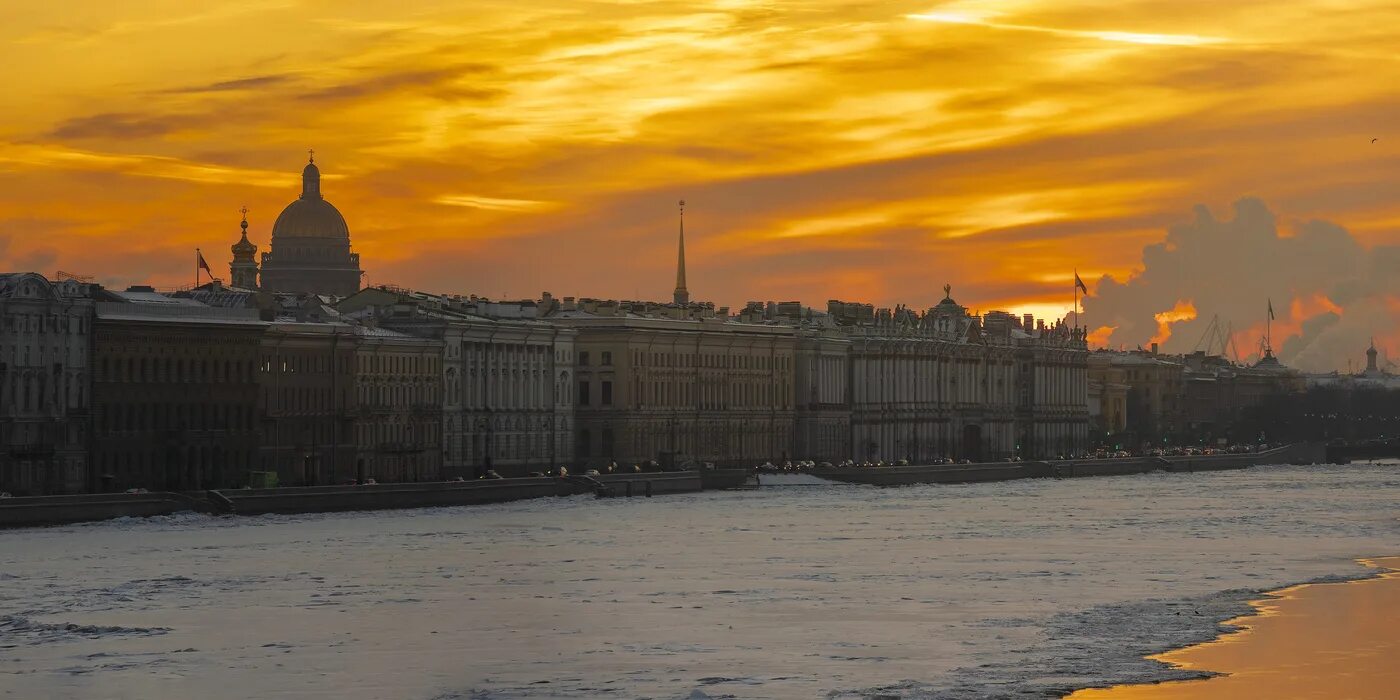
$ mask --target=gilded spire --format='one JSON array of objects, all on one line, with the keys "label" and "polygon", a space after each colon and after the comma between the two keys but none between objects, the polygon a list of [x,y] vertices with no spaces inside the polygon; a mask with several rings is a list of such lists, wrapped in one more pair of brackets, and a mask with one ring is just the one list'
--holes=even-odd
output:
[{"label": "gilded spire", "polygon": [[248,223],[247,218],[248,208],[245,206],[240,209],[242,216],[240,225],[241,231],[241,237],[239,241],[233,245],[231,249],[234,254],[235,261],[246,259],[251,260],[256,250],[256,246],[249,241],[247,235]]},{"label": "gilded spire", "polygon": [[678,305],[688,305],[690,298],[686,283],[685,247],[684,234],[684,211],[685,201],[681,199],[679,203],[680,209],[680,216],[679,239],[676,287],[673,294],[674,303]]}]

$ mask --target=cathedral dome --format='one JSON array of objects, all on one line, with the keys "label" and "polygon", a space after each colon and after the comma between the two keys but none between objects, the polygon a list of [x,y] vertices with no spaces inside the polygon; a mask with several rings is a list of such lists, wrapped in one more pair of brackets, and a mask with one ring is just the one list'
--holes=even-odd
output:
[{"label": "cathedral dome", "polygon": [[348,227],[343,217],[335,207],[325,200],[319,198],[313,199],[302,198],[294,201],[285,208],[274,223],[272,235],[274,241],[280,238],[318,238],[348,241],[349,237]]},{"label": "cathedral dome", "polygon": [[320,175],[319,169],[312,160],[303,170],[303,191],[299,199],[295,200],[283,210],[274,223],[272,234],[274,242],[280,238],[308,238],[331,239],[348,242],[349,232],[345,219],[338,210],[321,196],[319,185]]}]

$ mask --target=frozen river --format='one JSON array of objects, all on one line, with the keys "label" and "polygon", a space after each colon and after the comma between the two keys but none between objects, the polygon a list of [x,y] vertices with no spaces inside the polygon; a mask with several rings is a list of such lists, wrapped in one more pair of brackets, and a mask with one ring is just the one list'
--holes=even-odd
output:
[{"label": "frozen river", "polygon": [[1246,611],[1245,593],[1318,578],[1366,574],[1354,557],[1400,554],[1400,466],[1276,467],[1233,472],[889,488],[812,485],[639,499],[551,499],[483,507],[235,519],[194,515],[0,533],[0,698],[267,698],[406,699],[557,697],[674,698],[993,697],[1026,691],[1044,697],[1080,685],[1167,676],[1137,655],[1215,635],[1215,621]]}]

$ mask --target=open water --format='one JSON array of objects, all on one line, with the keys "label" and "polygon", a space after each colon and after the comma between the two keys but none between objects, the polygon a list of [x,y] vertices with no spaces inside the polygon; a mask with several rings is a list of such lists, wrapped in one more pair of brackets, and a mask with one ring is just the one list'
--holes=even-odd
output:
[{"label": "open water", "polygon": [[1400,554],[1400,466],[1263,467],[1231,472],[888,488],[817,485],[634,499],[550,499],[480,507],[324,515],[223,518],[194,515],[0,532],[0,698],[334,698],[338,699],[591,698],[1053,697],[1075,687],[1186,676],[1140,655],[1214,637],[1219,621],[1244,613],[1257,592],[1304,581],[1368,575],[1354,558]]}]

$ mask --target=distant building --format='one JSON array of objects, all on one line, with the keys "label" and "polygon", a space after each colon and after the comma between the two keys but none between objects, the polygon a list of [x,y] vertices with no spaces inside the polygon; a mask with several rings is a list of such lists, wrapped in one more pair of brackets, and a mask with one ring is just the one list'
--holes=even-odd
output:
[{"label": "distant building", "polygon": [[384,481],[407,482],[442,479],[443,345],[440,340],[417,337],[373,325],[356,327],[357,342],[354,372],[356,399],[359,409],[355,427],[357,448],[356,479],[362,482],[368,478]]},{"label": "distant building", "polygon": [[[1150,445],[1160,446],[1226,442],[1252,442],[1259,436],[1238,428],[1247,411],[1279,397],[1304,390],[1304,376],[1282,364],[1270,353],[1251,366],[1200,351],[1184,355],[1161,355],[1154,344],[1150,350],[1120,351],[1098,350],[1090,360],[1090,391],[1099,393],[1100,426],[1112,443],[1134,448]],[[1126,387],[1126,410],[1120,421],[1113,404],[1120,384]]]},{"label": "distant building", "polygon": [[1311,374],[1306,376],[1306,383],[1312,387],[1328,387],[1350,389],[1364,388],[1375,389],[1400,389],[1400,376],[1388,370],[1394,366],[1388,362],[1382,367],[1380,360],[1380,352],[1375,346],[1373,338],[1365,353],[1367,360],[1366,370],[1353,374],[1345,374],[1338,372]]},{"label": "distant building", "polygon": [[93,488],[103,491],[143,488],[154,490],[188,490],[236,487],[246,483],[247,471],[257,464],[259,437],[259,391],[257,367],[263,324],[252,310],[209,307],[191,299],[175,299],[145,287],[133,287],[123,292],[104,292],[97,305],[93,350],[93,398],[94,432],[92,444]]},{"label": "distant building", "polygon": [[[321,195],[320,172],[313,159],[303,170],[303,188],[300,197],[285,208],[274,222],[269,252],[262,255],[259,288],[273,292],[329,295],[343,297],[351,295],[360,289],[362,274],[358,254],[351,252],[349,229],[342,214]],[[230,270],[237,278],[234,286],[244,286],[252,272],[243,253],[252,254],[246,247],[240,248],[246,240],[246,235],[235,247],[235,266]]]},{"label": "distant building", "polygon": [[1266,350],[1265,357],[1251,366],[1245,366],[1199,351],[1176,358],[1186,368],[1183,377],[1183,421],[1187,439],[1196,442],[1252,442],[1258,435],[1242,433],[1234,428],[1246,410],[1286,395],[1304,391],[1306,382],[1300,373],[1285,366]]},{"label": "distant building", "polygon": [[87,488],[91,395],[91,339],[95,293],[101,288],[71,278],[53,283],[38,273],[0,273],[0,491],[22,496],[81,492]]},{"label": "distant building", "polygon": [[439,364],[442,472],[445,477],[483,477],[489,470],[508,476],[522,476],[533,471],[549,471],[573,463],[574,397],[573,393],[574,331],[542,321],[536,316],[552,301],[547,296],[545,302],[496,302],[474,297],[446,296],[393,288],[377,287],[366,289],[336,304],[346,317],[437,343],[441,360]]},{"label": "distant building", "polygon": [[795,445],[794,452],[795,458],[837,463],[851,458],[851,412],[852,390],[850,368],[852,340],[841,333],[832,316],[807,314],[799,302],[785,302],[772,305],[772,315],[796,326],[798,343],[794,366]]},{"label": "distant building", "polygon": [[260,422],[257,471],[276,472],[280,485],[295,486],[327,485],[347,482],[358,476],[356,367],[358,334],[355,327],[332,319],[321,322],[306,322],[280,318],[266,325],[260,339],[257,387],[259,392]]},{"label": "distant building", "polygon": [[575,462],[584,467],[600,467],[615,461],[622,467],[651,460],[678,465],[688,462],[712,462],[718,465],[749,465],[792,458],[793,406],[796,336],[793,327],[744,323],[728,317],[727,310],[694,303],[684,305],[565,298],[543,316],[550,322],[577,331],[574,390],[576,426]]},{"label": "distant building", "polygon": [[868,304],[829,301],[825,314],[794,303],[751,303],[738,317],[749,322],[768,321],[796,326],[800,338],[796,394],[798,455],[802,459],[925,462],[940,458],[985,459],[1056,456],[1081,451],[1087,438],[1087,398],[1083,391],[1086,352],[1082,333],[1063,326],[1026,328],[1028,320],[997,311],[975,318],[952,299],[950,291],[938,305],[922,313],[903,306],[878,309]]},{"label": "distant building", "polygon": [[1100,440],[1112,445],[1114,436],[1121,436],[1127,428],[1127,399],[1129,388],[1127,381],[1127,370],[1114,364],[1110,355],[1096,352],[1089,355],[1087,362],[1087,380],[1088,408],[1092,430],[1099,434],[1091,437],[1091,442]]},{"label": "distant building", "polygon": [[1094,375],[1102,380],[1111,378],[1126,385],[1122,428],[1115,432],[1124,433],[1122,444],[1123,448],[1136,449],[1144,445],[1181,444],[1186,438],[1185,407],[1185,365],[1180,359],[1159,355],[1155,346],[1150,350],[1124,351],[1096,350],[1090,366],[1095,368]]}]

